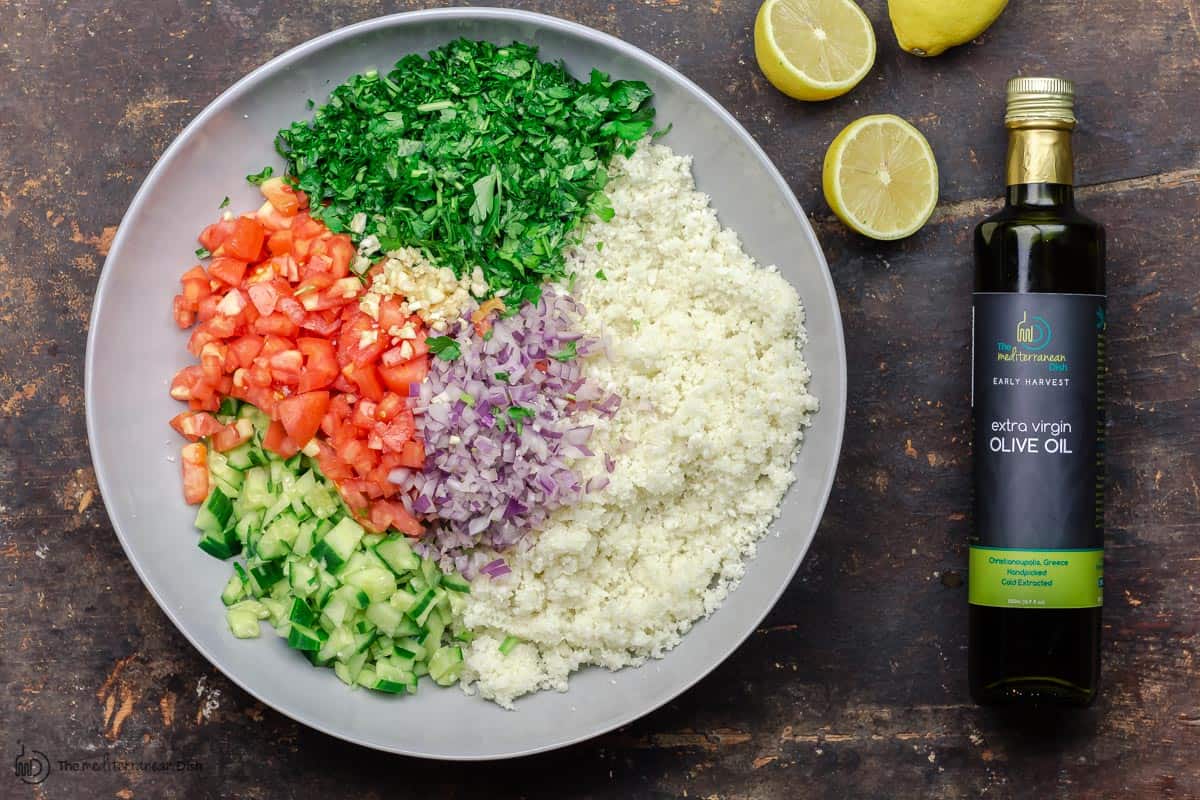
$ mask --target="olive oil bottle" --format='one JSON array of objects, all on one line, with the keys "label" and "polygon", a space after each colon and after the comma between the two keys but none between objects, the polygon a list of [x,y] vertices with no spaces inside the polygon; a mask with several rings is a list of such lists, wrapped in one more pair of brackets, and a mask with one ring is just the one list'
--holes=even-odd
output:
[{"label": "olive oil bottle", "polygon": [[974,230],[975,288],[973,303],[974,526],[969,544],[969,666],[971,694],[978,703],[1042,703],[1086,705],[1096,697],[1100,673],[1104,469],[1105,239],[1103,227],[1079,213],[1074,205],[1071,133],[1075,125],[1073,84],[1059,78],[1019,78],[1008,81],[1006,124],[1009,132],[1006,205]]}]

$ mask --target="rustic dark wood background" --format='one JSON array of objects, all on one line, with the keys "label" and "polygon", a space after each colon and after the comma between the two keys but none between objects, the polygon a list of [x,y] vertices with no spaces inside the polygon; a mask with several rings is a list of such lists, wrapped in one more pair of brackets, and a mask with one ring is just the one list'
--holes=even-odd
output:
[{"label": "rustic dark wood background", "polygon": [[[800,575],[759,631],[720,669],[677,701],[618,732],[555,754],[498,764],[448,765],[377,754],[310,731],[254,701],[213,669],[166,620],[127,563],[107,520],[88,458],[83,412],[83,352],[94,285],[122,213],[150,166],[191,117],[240,75],[297,43],[346,23],[433,3],[362,0],[159,0],[31,2],[0,0],[0,684],[0,797],[75,798],[599,798],[1200,797],[1199,552],[1200,444],[1194,400],[1200,391],[1200,233],[1200,4],[1195,0],[1018,0],[978,42],[927,62],[897,51],[882,0],[864,2],[880,40],[875,70],[850,96],[822,104],[797,104],[772,91],[755,67],[750,34],[758,0],[541,0],[511,4],[565,16],[624,38],[671,63],[707,89],[748,127],[783,171],[818,229],[840,295],[849,349],[850,407],[840,472],[823,526]],[[1000,121],[1004,79],[1018,71],[1069,75],[1078,85],[1077,168],[1082,206],[1109,226],[1111,296],[1109,561],[1104,694],[1091,710],[1023,719],[973,707],[965,686],[968,424],[969,231],[998,202],[1004,141]],[[833,220],[819,192],[821,156],[830,139],[852,118],[876,112],[898,112],[926,132],[941,162],[943,202],[931,224],[907,242],[880,245],[855,237]],[[182,772],[54,772],[36,788],[20,784],[9,769],[23,747],[63,760],[188,760],[201,768]]]}]

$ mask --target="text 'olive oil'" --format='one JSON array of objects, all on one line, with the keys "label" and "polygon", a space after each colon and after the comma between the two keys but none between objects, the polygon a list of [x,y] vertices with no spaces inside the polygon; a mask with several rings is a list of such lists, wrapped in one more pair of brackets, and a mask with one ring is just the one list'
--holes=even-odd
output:
[{"label": "text 'olive oil'", "polygon": [[1006,207],[978,225],[974,233],[975,283],[973,310],[974,523],[969,553],[969,666],[971,695],[980,703],[1037,702],[1085,705],[1094,699],[1099,683],[1103,562],[1105,291],[1105,239],[1103,227],[1075,211],[1071,135],[1074,124],[1072,83],[1056,78],[1014,78],[1008,82],[1006,124],[1009,131]]}]

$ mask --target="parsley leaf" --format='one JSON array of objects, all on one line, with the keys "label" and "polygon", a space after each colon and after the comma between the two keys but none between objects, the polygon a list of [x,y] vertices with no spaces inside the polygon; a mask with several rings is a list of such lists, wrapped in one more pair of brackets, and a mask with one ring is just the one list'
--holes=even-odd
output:
[{"label": "parsley leaf", "polygon": [[195,257],[202,259],[211,257],[211,252],[202,247],[195,250]]},{"label": "parsley leaf", "polygon": [[494,377],[498,380],[507,383],[509,382],[511,377],[508,372],[495,372]]},{"label": "parsley leaf", "polygon": [[220,209],[224,209],[230,205],[230,198],[226,195],[218,207]]},{"label": "parsley leaf", "polygon": [[268,165],[258,173],[246,175],[246,180],[250,183],[256,185],[260,185],[262,184],[273,175],[273,167]]},{"label": "parsley leaf", "polygon": [[577,345],[576,341],[571,341],[566,344],[562,350],[550,356],[560,362],[565,362],[574,359],[577,355]]},{"label": "parsley leaf", "polygon": [[603,270],[598,270],[595,274],[595,278],[601,280],[607,280],[607,277]]},{"label": "parsley leaf", "polygon": [[448,336],[439,336],[426,338],[426,343],[431,353],[442,360],[449,361],[455,360],[461,356],[461,348],[457,341]]}]

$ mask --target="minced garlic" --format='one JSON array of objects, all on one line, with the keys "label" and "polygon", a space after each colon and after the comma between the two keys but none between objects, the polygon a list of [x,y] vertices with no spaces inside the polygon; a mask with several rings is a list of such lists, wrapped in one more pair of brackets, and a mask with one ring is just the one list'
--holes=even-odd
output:
[{"label": "minced garlic", "polygon": [[[477,267],[469,279],[458,279],[452,270],[434,265],[417,249],[408,247],[389,252],[381,273],[375,277],[368,292],[360,300],[360,308],[373,318],[378,319],[380,301],[385,297],[397,294],[402,299],[401,309],[404,314],[416,314],[435,332],[445,331],[451,323],[460,318],[472,300],[472,295],[482,295],[488,289],[481,272]],[[401,333],[399,338],[412,338],[411,334],[406,337]]]}]

